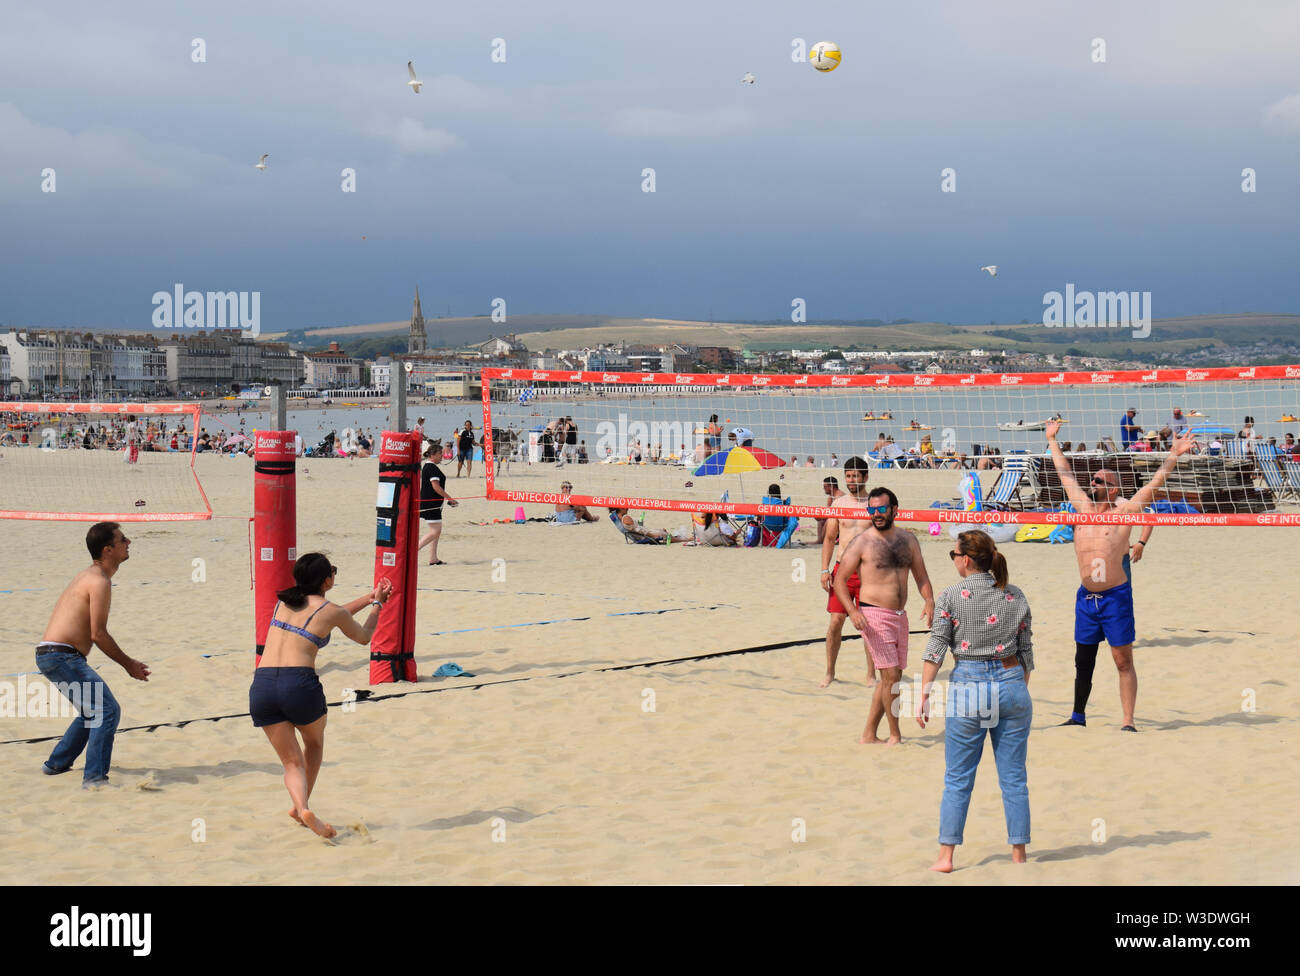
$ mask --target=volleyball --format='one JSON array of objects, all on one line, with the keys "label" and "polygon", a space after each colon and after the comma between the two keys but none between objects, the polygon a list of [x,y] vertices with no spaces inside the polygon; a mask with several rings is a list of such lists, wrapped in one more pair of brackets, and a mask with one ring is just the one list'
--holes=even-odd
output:
[{"label": "volleyball", "polygon": [[814,45],[811,51],[810,60],[814,68],[822,72],[829,72],[838,67],[841,61],[841,52],[837,45],[832,42],[823,41]]}]

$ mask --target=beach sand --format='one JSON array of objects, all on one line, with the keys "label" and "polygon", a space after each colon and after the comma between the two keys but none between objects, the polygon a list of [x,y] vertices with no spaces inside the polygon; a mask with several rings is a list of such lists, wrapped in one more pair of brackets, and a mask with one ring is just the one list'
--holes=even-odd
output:
[{"label": "beach sand", "polygon": [[[53,744],[8,742],[61,733],[67,719],[0,717],[0,881],[11,884],[767,883],[974,884],[1256,884],[1300,881],[1288,812],[1297,804],[1295,628],[1287,616],[1295,541],[1289,529],[1158,529],[1136,573],[1140,735],[1120,734],[1116,673],[1103,647],[1086,729],[1056,728],[1072,702],[1075,563],[1069,546],[1005,545],[1012,577],[1032,603],[1038,669],[1030,685],[1036,710],[1027,759],[1034,830],[1028,866],[1010,864],[992,754],[986,750],[953,876],[927,872],[934,859],[944,764],[942,718],[923,731],[905,717],[902,748],[859,746],[868,701],[861,643],[846,640],[836,685],[821,692],[826,621],[817,550],[729,550],[627,546],[611,526],[475,525],[511,514],[514,506],[482,501],[483,479],[450,479],[449,492],[468,501],[447,513],[438,568],[420,567],[417,684],[376,688],[405,696],[330,709],[325,759],[311,808],[341,831],[332,844],[293,823],[275,752],[246,716],[254,637],[247,520],[252,502],[252,462],[200,455],[197,466],[218,517],[213,522],[127,525],[133,553],[115,579],[110,630],[126,651],[154,669],[149,683],[135,682],[98,650],[91,654],[123,708],[122,728],[115,742],[112,790],[83,792],[80,769],[52,779],[39,770]],[[60,589],[87,561],[83,524],[6,522],[0,560],[0,667],[4,681],[37,680],[32,653]],[[338,599],[359,596],[373,579],[374,461],[300,464],[298,551],[325,550],[339,567]],[[337,633],[317,662],[329,702],[367,683],[367,650]],[[953,473],[889,472],[886,482],[911,506],[952,495]],[[937,590],[956,581],[943,539],[917,528]],[[802,639],[801,646],[630,670],[600,670]],[[796,502],[815,502],[823,469],[791,472]],[[478,677],[432,680],[434,668],[452,660]],[[919,673],[925,636],[913,635],[907,676]],[[646,525],[678,525],[682,516],[650,513]],[[920,598],[912,593],[912,629],[919,629]]]}]

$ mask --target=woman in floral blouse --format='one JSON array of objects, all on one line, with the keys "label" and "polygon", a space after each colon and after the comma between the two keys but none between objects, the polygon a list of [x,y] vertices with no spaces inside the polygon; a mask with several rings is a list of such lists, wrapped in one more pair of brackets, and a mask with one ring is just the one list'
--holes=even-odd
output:
[{"label": "woman in floral blouse", "polygon": [[955,660],[945,704],[945,784],[940,811],[940,855],[932,870],[952,872],[954,847],[962,843],[967,812],[986,731],[992,740],[1013,862],[1026,861],[1025,847],[1030,840],[1030,816],[1025,761],[1033,706],[1026,686],[1033,667],[1031,619],[1028,603],[1021,589],[1009,585],[1006,561],[986,532],[975,530],[960,533],[956,549],[949,554],[962,581],[944,590],[938,599],[931,634],[924,656],[923,693],[917,722],[925,728],[931,688],[949,649]]}]

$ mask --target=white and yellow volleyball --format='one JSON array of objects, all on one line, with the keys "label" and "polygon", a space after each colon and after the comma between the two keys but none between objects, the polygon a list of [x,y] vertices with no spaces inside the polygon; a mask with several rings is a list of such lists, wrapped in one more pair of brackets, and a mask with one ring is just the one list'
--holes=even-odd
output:
[{"label": "white and yellow volleyball", "polygon": [[835,43],[826,41],[815,43],[810,53],[810,61],[814,68],[822,72],[831,72],[840,65],[842,56],[839,48]]}]

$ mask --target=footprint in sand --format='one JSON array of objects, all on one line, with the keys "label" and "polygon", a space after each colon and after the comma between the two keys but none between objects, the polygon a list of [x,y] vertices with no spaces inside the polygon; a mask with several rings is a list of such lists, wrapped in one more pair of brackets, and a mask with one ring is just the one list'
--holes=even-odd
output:
[{"label": "footprint in sand", "polygon": [[374,839],[365,824],[359,821],[345,825],[336,825],[337,834],[332,838],[327,839],[327,843],[336,846],[358,846],[374,843]]},{"label": "footprint in sand", "polygon": [[133,784],[132,789],[139,791],[149,791],[154,792],[163,790],[163,787],[157,783],[152,772]]}]

